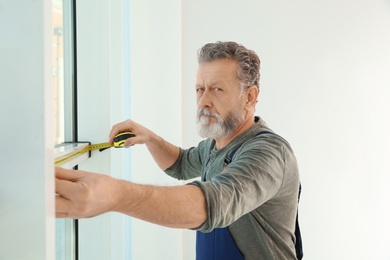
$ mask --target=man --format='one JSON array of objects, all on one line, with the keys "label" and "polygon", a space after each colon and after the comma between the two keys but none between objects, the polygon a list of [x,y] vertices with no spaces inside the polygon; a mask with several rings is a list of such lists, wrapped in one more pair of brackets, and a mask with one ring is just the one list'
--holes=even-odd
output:
[{"label": "man", "polygon": [[196,180],[187,185],[168,187],[141,185],[121,180],[117,180],[105,175],[56,168],[56,190],[59,195],[56,199],[56,217],[82,218],[95,216],[110,211],[120,212],[147,221],[172,228],[188,228],[197,230],[197,259],[296,259],[294,230],[297,211],[299,180],[297,164],[292,150],[285,140],[272,132],[261,118],[255,116],[255,106],[259,95],[260,61],[255,53],[234,42],[217,42],[206,44],[198,53],[199,64],[195,87],[198,110],[197,123],[199,134],[206,139],[200,142],[197,147],[182,149],[167,142],[148,129],[129,119],[112,127],[110,135],[110,143],[119,132],[132,131],[136,136],[126,140],[125,145],[145,144],[159,167],[171,176],[180,179],[189,179],[200,176],[202,180]]}]

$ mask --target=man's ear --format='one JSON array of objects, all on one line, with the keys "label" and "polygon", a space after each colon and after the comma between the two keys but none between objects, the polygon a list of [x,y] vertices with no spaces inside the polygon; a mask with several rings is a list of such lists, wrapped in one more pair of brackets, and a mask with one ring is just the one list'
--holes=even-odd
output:
[{"label": "man's ear", "polygon": [[247,101],[245,106],[248,110],[250,108],[255,107],[256,104],[258,99],[259,94],[259,90],[257,86],[253,85],[247,89],[246,98],[247,96]]}]

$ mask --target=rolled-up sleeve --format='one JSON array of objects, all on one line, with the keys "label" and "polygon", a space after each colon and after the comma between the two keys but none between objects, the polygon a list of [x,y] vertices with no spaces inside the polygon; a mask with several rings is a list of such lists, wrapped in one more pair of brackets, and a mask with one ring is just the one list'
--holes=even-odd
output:
[{"label": "rolled-up sleeve", "polygon": [[259,144],[253,144],[248,147],[240,148],[237,152],[232,163],[229,164],[221,173],[217,174],[208,181],[194,181],[189,185],[195,185],[201,188],[206,198],[208,217],[205,223],[196,229],[205,232],[209,232],[216,228],[228,226],[242,216],[257,208],[272,198],[278,193],[283,181],[285,169],[285,162],[284,158],[285,149],[279,145],[276,146],[266,142]]},{"label": "rolled-up sleeve", "polygon": [[174,178],[181,180],[186,180],[195,178],[201,176],[202,166],[201,149],[201,145],[187,149],[180,149],[180,153],[178,158],[174,164],[165,171],[165,173]]}]

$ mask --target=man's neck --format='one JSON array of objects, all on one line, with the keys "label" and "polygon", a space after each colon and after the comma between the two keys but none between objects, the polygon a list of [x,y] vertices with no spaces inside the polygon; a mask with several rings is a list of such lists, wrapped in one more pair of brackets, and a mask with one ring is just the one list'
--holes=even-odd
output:
[{"label": "man's neck", "polygon": [[246,118],[246,119],[231,135],[224,137],[216,139],[215,138],[216,144],[216,149],[219,150],[225,147],[238,136],[243,133],[249,129],[255,124],[254,117],[254,116]]}]

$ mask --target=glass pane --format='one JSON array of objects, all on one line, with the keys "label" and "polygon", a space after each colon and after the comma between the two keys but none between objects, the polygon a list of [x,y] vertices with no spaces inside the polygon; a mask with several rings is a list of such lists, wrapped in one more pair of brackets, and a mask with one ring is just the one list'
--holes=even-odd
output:
[{"label": "glass pane", "polygon": [[73,24],[73,17],[72,0],[52,0],[53,6],[53,37],[52,41],[53,45],[52,50],[53,77],[54,115],[54,143],[59,144],[65,142],[70,142],[74,141],[73,123],[74,121],[74,70],[74,50],[73,41],[74,37]]},{"label": "glass pane", "polygon": [[[54,118],[54,143],[58,144],[75,141],[73,129],[74,113],[74,66],[74,62],[73,33],[74,35],[72,20],[73,22],[72,0],[52,0],[53,7],[52,14],[53,31],[52,40],[53,44],[52,49],[53,78]],[[60,219],[56,221],[56,260],[69,260],[76,259],[75,230],[75,221],[68,219]]]},{"label": "glass pane", "polygon": [[53,45],[52,51],[53,59],[53,83],[54,105],[54,136],[55,138],[54,143],[56,144],[61,143],[65,141],[64,134],[64,69],[64,33],[63,26],[64,28],[63,17],[63,5],[62,0],[53,0],[53,15],[52,19],[53,27],[53,37],[52,41]]},{"label": "glass pane", "polygon": [[75,235],[74,237],[75,232],[74,221],[69,219],[57,219],[56,222],[56,260],[70,260],[75,259]]}]

